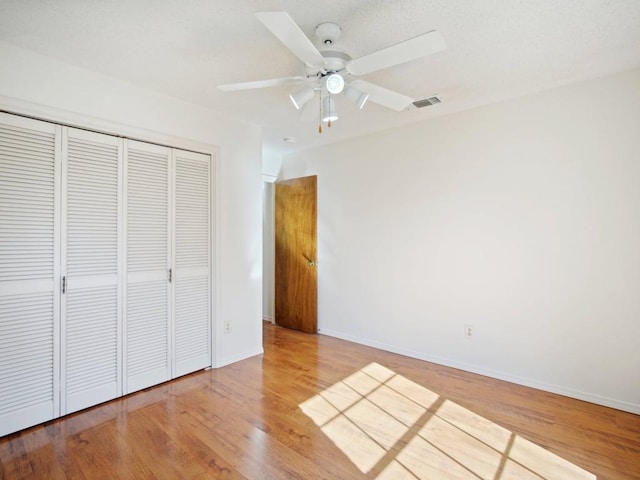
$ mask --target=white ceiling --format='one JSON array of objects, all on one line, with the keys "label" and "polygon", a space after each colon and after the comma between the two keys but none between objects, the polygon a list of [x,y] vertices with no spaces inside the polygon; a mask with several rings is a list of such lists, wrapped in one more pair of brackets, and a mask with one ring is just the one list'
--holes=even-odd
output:
[{"label": "white ceiling", "polygon": [[[266,149],[287,152],[328,143],[573,82],[640,67],[640,0],[251,0],[0,0],[0,40],[157,91],[259,124],[264,128]],[[435,29],[442,33],[447,43],[447,50],[425,58],[368,75],[362,78],[417,99],[440,93],[444,103],[423,109],[396,112],[369,102],[361,112],[345,101],[337,105],[341,119],[319,136],[316,117],[303,121],[287,97],[293,88],[286,87],[227,93],[216,90],[220,84],[304,74],[303,65],[252,14],[261,11],[287,11],[311,40],[315,42],[314,29],[320,22],[333,21],[342,26],[342,38],[331,49],[342,50],[355,58]],[[296,137],[297,144],[284,144],[284,136]]]}]

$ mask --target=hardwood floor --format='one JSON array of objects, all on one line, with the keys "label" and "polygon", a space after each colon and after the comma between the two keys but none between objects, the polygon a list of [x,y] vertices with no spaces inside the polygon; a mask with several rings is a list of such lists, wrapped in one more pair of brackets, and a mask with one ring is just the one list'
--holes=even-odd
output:
[{"label": "hardwood floor", "polygon": [[216,370],[203,371],[0,439],[0,479],[44,478],[112,479],[119,478],[357,479],[368,478],[560,478],[640,479],[640,416],[634,415],[365,347],[329,337],[303,334],[266,324],[264,330],[265,354]]}]

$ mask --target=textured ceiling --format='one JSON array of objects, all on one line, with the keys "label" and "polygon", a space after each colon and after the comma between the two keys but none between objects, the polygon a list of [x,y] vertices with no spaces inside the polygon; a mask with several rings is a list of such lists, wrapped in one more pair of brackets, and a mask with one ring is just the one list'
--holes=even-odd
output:
[{"label": "textured ceiling", "polygon": [[[572,82],[640,67],[640,0],[315,0],[250,1],[230,0],[0,0],[0,40],[126,81],[259,124],[264,128],[266,148],[284,152],[301,149],[470,108]],[[220,84],[304,74],[303,66],[252,14],[261,11],[287,11],[313,42],[315,25],[328,20],[342,25],[342,38],[333,46],[355,58],[435,29],[442,33],[448,46],[443,52],[366,76],[361,78],[417,99],[440,93],[444,103],[420,110],[393,111],[369,102],[362,112],[344,101],[337,105],[341,119],[319,136],[316,114],[299,116],[287,97],[291,87],[224,93],[215,88]],[[284,144],[284,136],[296,137],[297,144]]]}]

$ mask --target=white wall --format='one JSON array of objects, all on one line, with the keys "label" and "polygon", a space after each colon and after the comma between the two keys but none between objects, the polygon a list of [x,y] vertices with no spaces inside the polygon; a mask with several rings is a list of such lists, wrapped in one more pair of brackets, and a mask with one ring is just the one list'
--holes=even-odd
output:
[{"label": "white wall", "polygon": [[[214,219],[217,255],[214,274],[215,280],[213,301],[215,317],[214,345],[214,364],[221,365],[262,352],[261,315],[262,254],[261,241],[261,132],[258,126],[233,121],[211,110],[142,89],[121,81],[4,43],[0,42],[0,109],[28,114],[43,112],[55,121],[74,121],[80,118],[85,126],[117,134],[134,135],[138,138],[181,146],[204,144],[218,147],[216,170],[216,214]],[[224,321],[232,321],[232,333],[222,335]]]},{"label": "white wall", "polygon": [[274,322],[275,314],[274,283],[275,285],[275,237],[274,233],[275,225],[274,207],[275,199],[275,187],[274,183],[278,179],[282,165],[282,157],[281,153],[267,148],[263,145],[262,159],[263,189],[263,288],[262,292],[263,304],[263,319]]},{"label": "white wall", "polygon": [[[323,333],[631,411],[640,413],[640,149],[640,70],[578,84],[286,157],[282,178],[318,174],[319,288],[319,327]],[[474,326],[474,336],[469,340],[462,335],[465,323]]]}]

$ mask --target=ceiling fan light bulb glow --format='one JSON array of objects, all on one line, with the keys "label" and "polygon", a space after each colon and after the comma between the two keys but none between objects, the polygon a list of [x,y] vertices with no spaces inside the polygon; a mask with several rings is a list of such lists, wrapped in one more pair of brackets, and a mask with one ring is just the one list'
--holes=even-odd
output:
[{"label": "ceiling fan light bulb glow", "polygon": [[314,92],[313,88],[309,87],[306,87],[302,89],[289,95],[289,97],[297,110],[300,110],[307,102],[313,98]]},{"label": "ceiling fan light bulb glow", "polygon": [[338,119],[334,99],[328,96],[323,99],[322,106],[322,122],[333,122]]},{"label": "ceiling fan light bulb glow", "polygon": [[369,94],[361,91],[353,87],[349,86],[345,89],[345,97],[353,103],[360,109],[362,109],[366,103],[369,97]]},{"label": "ceiling fan light bulb glow", "polygon": [[344,80],[341,75],[335,73],[333,74],[327,75],[324,79],[326,90],[331,94],[338,94],[342,92],[344,88],[345,84]]}]

